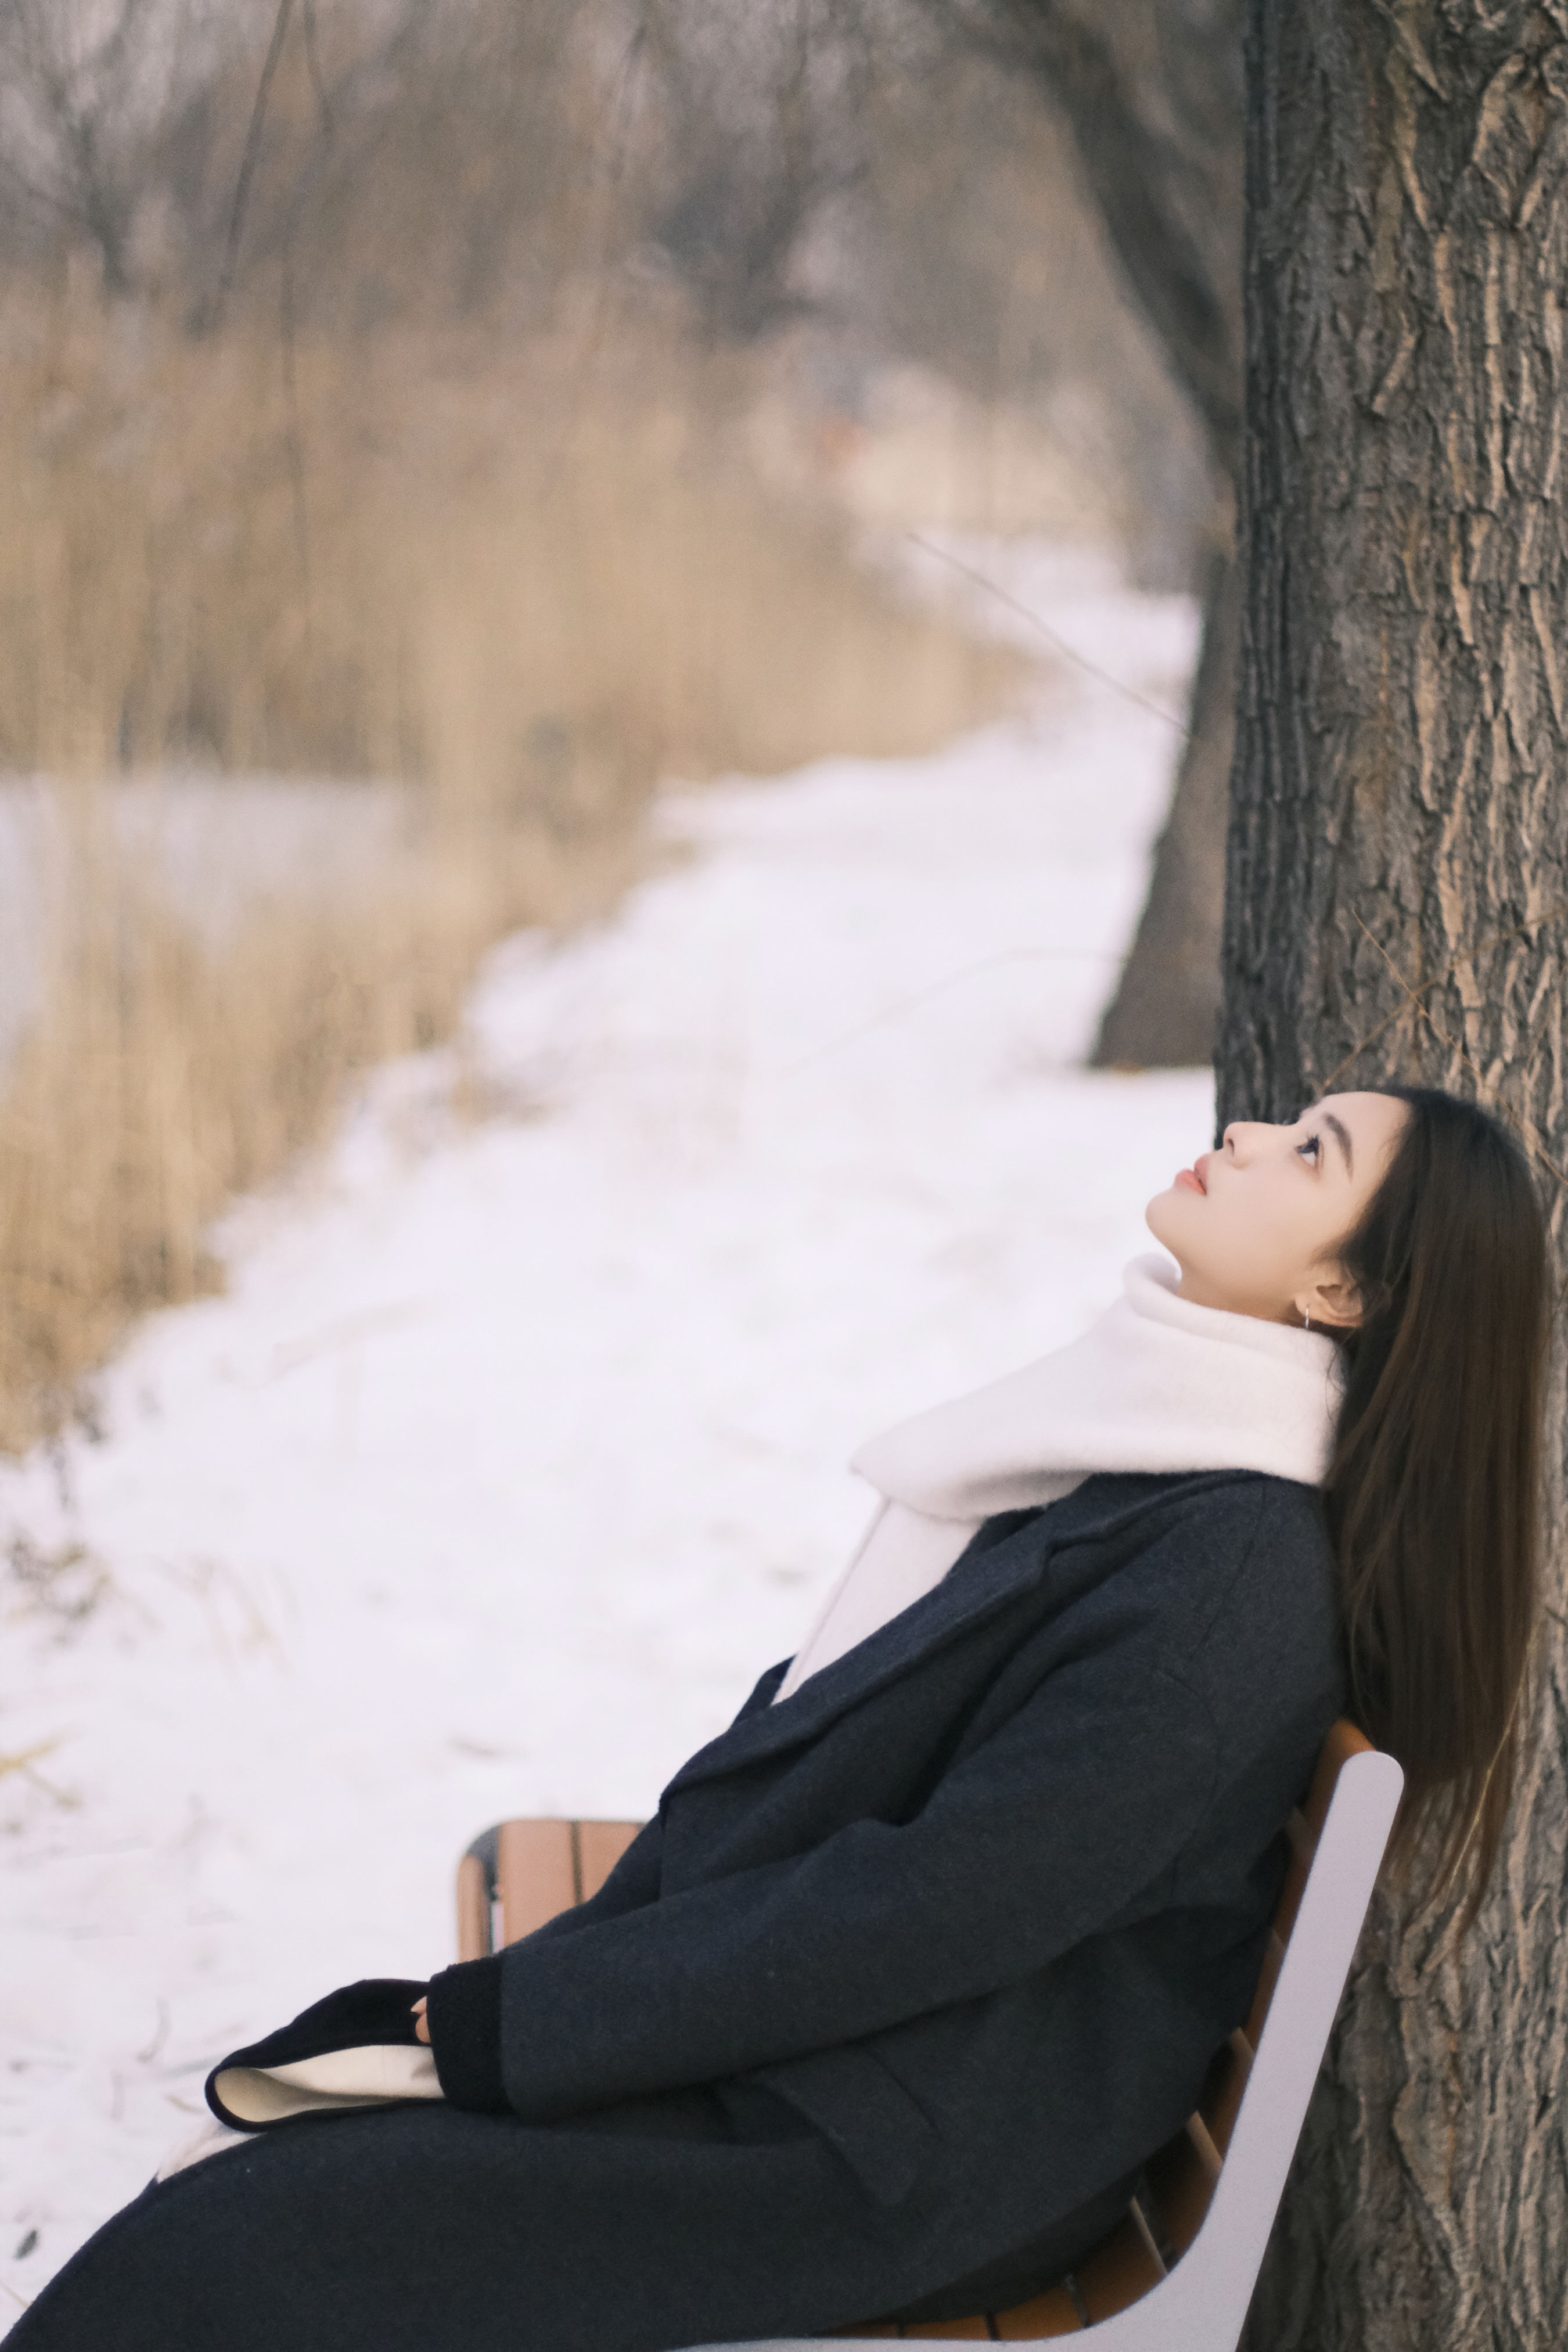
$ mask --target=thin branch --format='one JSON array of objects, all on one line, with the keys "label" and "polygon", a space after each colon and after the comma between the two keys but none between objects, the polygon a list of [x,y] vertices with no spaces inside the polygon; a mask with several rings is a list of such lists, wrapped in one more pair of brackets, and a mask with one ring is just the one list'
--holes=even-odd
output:
[{"label": "thin branch", "polygon": [[311,646],[311,572],[301,412],[298,382],[294,254],[295,218],[290,216],[282,253],[279,294],[279,327],[283,383],[289,421],[286,442],[296,546],[303,604],[305,652],[309,663]]},{"label": "thin branch", "polygon": [[0,175],[4,175],[25,195],[52,214],[71,219],[85,226],[84,216],[79,205],[64,194],[37,185],[25,174],[4,151],[0,148]]},{"label": "thin branch", "polygon": [[984,589],[1032,626],[1057,649],[1089,674],[1174,730],[1184,740],[1191,740],[1191,730],[1183,720],[1097,665],[1065,639],[1030,608],[976,569],[911,529],[905,533],[910,542],[945,563]]},{"label": "thin branch", "polygon": [[335,123],[321,68],[318,49],[314,0],[301,0],[301,24],[308,73],[317,102],[322,134],[325,141],[330,144],[335,134]]},{"label": "thin branch", "polygon": [[1021,962],[1114,961],[1116,950],[1058,949],[1017,949],[1004,950],[956,969],[885,1005],[848,1029],[836,1034],[782,1066],[772,1075],[787,1079],[893,1021],[958,983],[994,969]]},{"label": "thin branch", "polygon": [[223,266],[206,323],[215,330],[221,322],[223,312],[234,284],[238,251],[251,184],[258,156],[271,84],[279,64],[292,10],[292,0],[279,0],[271,38],[260,75],[237,178]]},{"label": "thin branch", "polygon": [[100,86],[105,76],[113,77],[121,71],[139,19],[143,13],[148,0],[123,0],[117,19],[90,59],[89,70],[98,79]]},{"label": "thin branch", "polygon": [[[615,296],[615,277],[602,254],[595,264],[592,247],[598,240],[601,222],[595,217],[595,156],[591,147],[584,160],[585,190],[577,261],[591,268],[597,289],[571,371],[571,390],[563,405],[568,436],[578,415],[609,323],[611,305]],[[604,235],[607,238],[626,164],[632,110],[644,61],[651,44],[659,0],[643,0],[621,62],[616,100],[609,110],[608,165],[605,176]]]}]

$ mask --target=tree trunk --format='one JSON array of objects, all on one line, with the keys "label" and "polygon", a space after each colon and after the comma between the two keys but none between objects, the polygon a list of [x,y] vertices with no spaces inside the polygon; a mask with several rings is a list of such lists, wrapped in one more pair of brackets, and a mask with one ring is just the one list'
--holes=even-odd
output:
[{"label": "tree trunk", "polygon": [[1184,1067],[1209,1062],[1215,1049],[1220,1006],[1219,942],[1223,924],[1224,874],[1239,638],[1240,566],[1228,549],[1218,548],[1209,554],[1201,649],[1189,707],[1189,731],[1167,820],[1155,848],[1148,893],[1132,944],[1089,1059],[1093,1066]]},{"label": "tree trunk", "polygon": [[[1563,494],[1563,302],[1568,275],[1568,17],[1561,0],[1252,0],[1248,37],[1246,521],[1247,573],[1227,878],[1219,1117],[1289,1117],[1319,1093],[1405,1078],[1442,1085],[1502,1111],[1532,1149],[1550,1192],[1560,1272],[1565,1255],[1561,1169],[1568,1153],[1563,961],[1568,884],[1568,536]],[[1562,2018],[1568,1988],[1568,1670],[1558,1563],[1537,1720],[1505,1858],[1478,1929],[1455,1949],[1452,1919],[1375,1907],[1248,2323],[1252,2352],[1541,2352],[1563,2341],[1568,2304],[1568,2039]],[[1561,1435],[1552,1447],[1553,1529],[1564,1491]],[[1564,1427],[1559,1365],[1552,1427]]]},{"label": "tree trunk", "polygon": [[[1083,176],[1133,299],[1159,340],[1171,372],[1204,425],[1221,506],[1231,507],[1239,454],[1242,342],[1240,246],[1243,121],[1240,27],[1243,0],[936,0],[941,13],[1037,79],[1069,125]],[[1203,648],[1189,706],[1190,740],[1153,860],[1145,907],[1091,1058],[1096,1066],[1184,1066],[1210,1060],[1218,1009],[1227,777],[1231,755],[1237,594],[1228,549],[1206,565]]]}]

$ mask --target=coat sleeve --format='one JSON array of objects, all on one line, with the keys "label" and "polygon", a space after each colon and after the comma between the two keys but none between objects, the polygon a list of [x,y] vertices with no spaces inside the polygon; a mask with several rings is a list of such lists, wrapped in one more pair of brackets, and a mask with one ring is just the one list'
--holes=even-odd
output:
[{"label": "coat sleeve", "polygon": [[912,2017],[983,1996],[1042,1969],[1082,1939],[1168,1899],[1169,1874],[1208,1807],[1215,1776],[1216,1739],[1206,1705],[1164,1662],[1168,1626],[1158,1608],[1131,1597],[1092,1646],[1057,1665],[998,1732],[947,1773],[910,1822],[858,1821],[801,1854],[689,1888],[560,1936],[527,1938],[502,1955],[501,2061],[508,2102],[523,2119],[542,2122],[665,2089],[729,2076],[859,2040]]}]

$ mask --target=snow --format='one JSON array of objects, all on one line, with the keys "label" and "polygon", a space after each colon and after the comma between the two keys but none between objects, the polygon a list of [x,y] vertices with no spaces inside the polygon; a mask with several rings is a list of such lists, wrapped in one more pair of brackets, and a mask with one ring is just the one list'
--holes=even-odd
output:
[{"label": "snow", "polygon": [[[1211,1135],[1207,1073],[1116,1076],[1079,1067],[1136,912],[1177,740],[1168,724],[1080,671],[1055,672],[1029,713],[914,763],[826,762],[788,779],[673,794],[663,807],[664,855],[611,922],[559,948],[520,937],[497,953],[474,999],[468,1045],[383,1072],[325,1162],[227,1223],[228,1294],[145,1325],[101,1383],[101,1432],[0,1471],[3,1754],[33,1761],[0,1774],[0,2303],[13,2313],[189,2130],[212,2060],[360,1974],[424,1976],[452,1958],[451,1870],[468,1838],[509,1811],[642,1816],[680,1759],[725,1724],[763,1665],[792,1650],[868,1507],[844,1459],[877,1426],[1065,1341],[1110,1300],[1123,1260],[1146,1243],[1142,1205]],[[1031,583],[1050,625],[1147,698],[1179,709],[1194,616],[1058,562]]]}]

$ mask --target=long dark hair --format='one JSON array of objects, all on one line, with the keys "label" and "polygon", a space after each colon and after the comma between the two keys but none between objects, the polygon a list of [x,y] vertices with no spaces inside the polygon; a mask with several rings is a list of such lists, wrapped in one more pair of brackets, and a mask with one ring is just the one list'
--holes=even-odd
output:
[{"label": "long dark hair", "polygon": [[1392,1849],[1395,1873],[1408,1880],[1415,1853],[1434,1839],[1431,1896],[1468,1885],[1467,1924],[1473,1918],[1498,1857],[1517,1772],[1528,1672],[1542,1597],[1542,1407],[1550,1320],[1545,1220],[1526,1156],[1494,1118],[1440,1090],[1387,1087],[1410,1111],[1383,1182],[1339,1255],[1360,1295],[1364,1320],[1341,1338],[1348,1381],[1323,1496],[1341,1573],[1353,1709],[1366,1734],[1401,1761],[1407,1783]]}]

